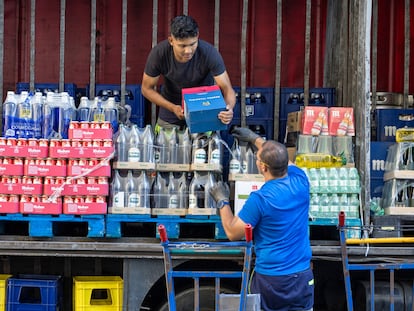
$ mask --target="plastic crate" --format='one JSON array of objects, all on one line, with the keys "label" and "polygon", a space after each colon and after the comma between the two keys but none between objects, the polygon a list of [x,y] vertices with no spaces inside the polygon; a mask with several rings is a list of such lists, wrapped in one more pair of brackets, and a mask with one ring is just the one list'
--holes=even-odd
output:
[{"label": "plastic crate", "polygon": [[[274,88],[261,88],[251,87],[246,89],[246,95],[249,94],[250,96],[246,100],[246,120],[273,120],[274,116]],[[237,95],[237,99],[236,104],[234,108],[234,119],[241,119],[241,99],[240,95],[241,91],[240,87],[233,87]]]},{"label": "plastic crate", "polygon": [[117,276],[75,276],[73,279],[73,310],[78,311],[91,311],[95,310],[104,311],[121,311],[123,306],[123,281],[121,277]]},{"label": "plastic crate", "polygon": [[373,141],[375,142],[371,142],[370,149],[370,160],[371,158],[370,172],[371,178],[378,178],[382,179],[384,175],[386,159],[387,159],[388,147],[395,143],[391,142],[379,142]]},{"label": "plastic crate", "polygon": [[25,310],[30,311],[44,311],[61,310],[63,298],[62,284],[62,280],[60,276],[34,275],[19,275],[21,276],[8,278],[7,283],[7,302],[6,300],[7,311],[21,311]]},{"label": "plastic crate", "polygon": [[[141,92],[141,85],[125,85],[126,92],[125,99],[125,104],[129,105],[132,108],[130,120],[131,122],[137,124],[141,128],[145,126],[145,105],[146,101],[144,97]],[[95,84],[95,96],[103,96],[101,97],[110,96],[120,96],[121,92],[121,86],[117,84]],[[90,87],[88,84],[86,93],[89,94]]]},{"label": "plastic crate", "polygon": [[414,127],[414,109],[377,109],[375,112],[376,136],[377,141],[383,141],[395,142],[395,138],[396,130],[405,126],[410,127]]},{"label": "plastic crate", "polygon": [[6,310],[5,307],[6,306],[7,280],[13,275],[7,274],[0,274],[0,311],[2,311]]},{"label": "plastic crate", "polygon": [[[49,91],[54,92],[58,92],[59,88],[59,83],[35,83],[34,86],[36,91],[39,91],[45,94]],[[77,88],[75,84],[71,83],[66,83],[68,84],[64,84],[64,91],[68,92],[69,95],[75,98],[76,94],[76,90]],[[30,84],[26,82],[20,82],[16,84],[16,93],[21,93],[21,91],[29,91],[30,89]]]}]

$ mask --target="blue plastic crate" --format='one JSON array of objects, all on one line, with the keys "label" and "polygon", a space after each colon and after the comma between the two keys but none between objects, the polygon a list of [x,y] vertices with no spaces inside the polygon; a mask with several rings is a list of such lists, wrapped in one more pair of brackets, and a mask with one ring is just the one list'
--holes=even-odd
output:
[{"label": "blue plastic crate", "polygon": [[371,177],[370,182],[370,186],[371,198],[381,198],[382,196],[383,189],[384,185],[384,181],[383,178],[379,178]]},{"label": "blue plastic crate", "polygon": [[[246,120],[273,120],[274,116],[274,88],[264,88],[250,87],[246,89],[246,95],[249,94],[249,96],[246,100]],[[234,118],[241,119],[241,99],[240,95],[241,91],[240,87],[233,87],[237,95],[237,99],[236,104],[234,110]]]},{"label": "blue plastic crate", "polygon": [[63,301],[62,278],[59,276],[37,275],[20,275],[16,277],[9,278],[7,282],[7,299],[6,301],[7,311],[44,311],[61,310]]},{"label": "blue plastic crate", "polygon": [[371,161],[370,166],[370,174],[372,178],[383,178],[385,168],[385,164],[387,156],[389,146],[390,146],[395,143],[393,142],[379,142],[373,141],[375,142],[371,142],[370,149],[370,157]]},{"label": "blue plastic crate", "polygon": [[414,109],[377,109],[375,113],[376,135],[377,141],[388,141],[395,142],[395,134],[397,129],[405,127],[414,127]]},{"label": "blue plastic crate", "polygon": [[[131,113],[130,122],[137,124],[141,128],[145,126],[145,105],[146,101],[144,97],[141,92],[141,85],[125,85],[126,93],[125,104],[130,105],[132,109]],[[103,97],[108,96],[112,96],[119,97],[121,93],[121,86],[118,84],[95,84],[95,96],[101,96]],[[86,94],[89,94],[89,90],[90,86],[87,86]]]},{"label": "blue plastic crate", "polygon": [[[34,86],[36,91],[39,91],[45,94],[49,91],[54,92],[58,92],[59,88],[59,83],[35,83]],[[76,88],[77,90],[76,84],[71,83],[67,83],[65,84],[64,85],[64,91],[68,92],[69,95],[75,98],[76,94]],[[21,91],[30,91],[30,84],[25,82],[20,82],[16,84],[16,93],[21,93]]]}]

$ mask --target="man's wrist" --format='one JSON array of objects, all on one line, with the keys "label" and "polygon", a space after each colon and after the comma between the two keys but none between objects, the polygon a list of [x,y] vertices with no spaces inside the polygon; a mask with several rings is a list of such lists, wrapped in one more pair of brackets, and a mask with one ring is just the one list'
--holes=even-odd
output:
[{"label": "man's wrist", "polygon": [[218,209],[222,209],[225,205],[229,205],[230,203],[228,199],[224,199],[217,202],[217,207]]}]

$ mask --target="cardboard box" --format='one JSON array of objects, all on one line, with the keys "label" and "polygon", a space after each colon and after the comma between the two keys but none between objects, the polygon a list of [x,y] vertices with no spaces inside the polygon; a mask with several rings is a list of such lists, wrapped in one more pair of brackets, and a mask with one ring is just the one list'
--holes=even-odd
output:
[{"label": "cardboard box", "polygon": [[184,113],[187,125],[191,133],[199,133],[220,130],[227,130],[227,125],[222,123],[218,118],[219,112],[226,110],[226,104],[222,95],[221,91],[217,85],[206,86],[191,88],[186,88],[182,89],[182,96]]},{"label": "cardboard box", "polygon": [[249,196],[252,191],[254,191],[259,190],[264,183],[264,181],[237,181],[235,182],[235,186],[234,211],[236,216],[242,208]]},{"label": "cardboard box", "polygon": [[63,206],[63,213],[66,214],[82,215],[89,214],[107,214],[107,203],[105,202],[94,202],[90,203],[64,203]]},{"label": "cardboard box", "polygon": [[302,111],[297,111],[289,113],[288,112],[287,127],[288,132],[300,132],[302,128]]},{"label": "cardboard box", "polygon": [[302,116],[302,134],[315,136],[322,135],[329,135],[328,120],[328,107],[312,106],[305,106]]},{"label": "cardboard box", "polygon": [[328,125],[329,131],[329,135],[334,136],[355,136],[354,118],[353,107],[329,107],[329,115],[328,119],[329,121]]}]

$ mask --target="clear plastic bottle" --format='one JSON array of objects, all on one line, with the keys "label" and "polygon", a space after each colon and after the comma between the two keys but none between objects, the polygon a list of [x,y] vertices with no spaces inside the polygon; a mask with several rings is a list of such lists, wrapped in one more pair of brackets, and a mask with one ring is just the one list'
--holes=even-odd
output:
[{"label": "clear plastic bottle", "polygon": [[91,121],[91,110],[90,103],[88,99],[88,97],[84,96],[82,98],[81,96],[80,102],[78,108],[78,121],[84,122],[88,122]]},{"label": "clear plastic bottle", "polygon": [[204,188],[205,188],[205,208],[216,208],[216,203],[215,201],[209,192],[210,189],[216,184],[216,180],[212,172],[208,172],[207,179],[207,181]]},{"label": "clear plastic bottle", "polygon": [[358,172],[356,168],[350,168],[348,174],[348,180],[349,188],[349,192],[354,193],[359,193],[360,191],[360,181]]},{"label": "clear plastic bottle", "polygon": [[178,191],[179,191],[178,181],[175,177],[172,171],[169,174],[168,194],[168,208],[179,208],[179,195]]},{"label": "clear plastic bottle", "polygon": [[330,196],[329,204],[330,206],[330,212],[329,217],[332,218],[337,218],[340,211],[340,205],[339,198],[337,194],[338,193],[332,193]]},{"label": "clear plastic bottle", "polygon": [[104,106],[104,120],[108,122],[110,122],[114,132],[118,131],[119,125],[119,116],[116,102],[114,97],[109,97],[106,102]]},{"label": "clear plastic bottle", "polygon": [[125,192],[124,181],[122,177],[120,175],[118,170],[114,170],[114,176],[111,183],[111,192],[110,190],[111,196],[111,206],[117,208],[126,206],[125,205]]},{"label": "clear plastic bottle", "polygon": [[152,202],[151,206],[154,208],[167,208],[168,204],[168,191],[166,179],[163,176],[161,172],[157,172],[152,188],[151,195],[152,193]]},{"label": "clear plastic bottle", "polygon": [[97,122],[104,122],[105,120],[105,114],[103,104],[101,100],[97,97],[95,99],[95,103],[93,108],[92,117],[92,121]]},{"label": "clear plastic bottle", "polygon": [[310,188],[311,192],[315,192],[316,193],[320,191],[319,184],[319,173],[317,169],[315,168],[310,168],[308,171],[308,177],[310,185]]},{"label": "clear plastic bottle", "polygon": [[207,154],[206,150],[207,144],[206,138],[204,134],[198,134],[193,141],[193,163],[206,163],[207,159]]},{"label": "clear plastic bottle", "polygon": [[181,143],[179,146],[179,163],[184,164],[190,164],[191,154],[191,139],[189,131],[189,128],[186,128],[182,135]]},{"label": "clear plastic bottle", "polygon": [[18,117],[20,125],[19,128],[18,138],[32,138],[33,120],[33,115],[32,110],[31,99],[32,95],[27,92],[23,91],[21,93],[20,100],[21,100],[18,105]]},{"label": "clear plastic bottle", "polygon": [[128,144],[128,162],[139,162],[141,161],[140,140],[140,136],[138,127],[135,123],[131,128],[129,135]]},{"label": "clear plastic bottle", "polygon": [[309,213],[310,217],[316,217],[316,218],[320,216],[319,209],[319,196],[317,193],[313,193],[311,194],[310,203],[310,208]]},{"label": "clear plastic bottle", "polygon": [[349,201],[348,194],[346,193],[342,193],[339,197],[339,199],[340,211],[344,211],[346,215],[347,216],[349,212]]},{"label": "clear plastic bottle", "polygon": [[178,138],[177,131],[176,127],[173,127],[171,131],[168,143],[169,163],[174,164],[178,163]]},{"label": "clear plastic bottle", "polygon": [[185,172],[184,171],[178,179],[178,183],[179,203],[179,208],[183,208],[187,209],[188,207],[188,188],[187,177]]},{"label": "clear plastic bottle", "polygon": [[338,187],[338,192],[341,193],[345,193],[349,192],[348,181],[348,169],[344,167],[340,167],[342,168],[339,168],[338,176],[339,180]]},{"label": "clear plastic bottle", "polygon": [[222,147],[221,140],[220,136],[218,132],[214,132],[211,136],[208,143],[208,163],[213,164],[221,164],[222,162]]},{"label": "clear plastic bottle", "polygon": [[205,199],[204,201],[205,194],[204,190],[205,190],[203,181],[199,172],[195,172],[189,187],[189,208],[204,208],[205,206]]},{"label": "clear plastic bottle", "polygon": [[229,172],[230,174],[234,174],[241,173],[241,152],[238,140],[235,137],[231,150],[231,159],[229,165]]},{"label": "clear plastic bottle", "polygon": [[258,172],[257,166],[256,163],[256,157],[254,153],[252,148],[249,146],[248,145],[246,153],[247,167],[247,173],[250,174],[257,174]]},{"label": "clear plastic bottle", "polygon": [[319,169],[319,192],[324,193],[328,193],[329,191],[329,179],[328,172],[326,168],[323,167]]},{"label": "clear plastic bottle", "polygon": [[146,125],[146,126],[142,135],[143,152],[142,155],[143,162],[147,162],[154,163],[154,136],[151,125],[150,124]]},{"label": "clear plastic bottle", "polygon": [[122,124],[121,123],[116,139],[116,153],[117,161],[120,162],[124,162],[128,161],[127,148],[127,131],[126,127]]},{"label": "clear plastic bottle", "polygon": [[39,140],[42,136],[42,127],[44,118],[43,113],[43,100],[42,93],[40,92],[36,92],[31,102],[33,115],[33,137]]},{"label": "clear plastic bottle", "polygon": [[164,127],[163,129],[162,127],[157,135],[155,144],[156,146],[154,151],[155,161],[157,163],[168,163],[168,157],[167,140],[165,131]]},{"label": "clear plastic bottle", "polygon": [[150,208],[150,184],[148,176],[146,171],[142,171],[140,175],[138,180],[139,184],[138,187],[139,203],[139,207],[142,208]]},{"label": "clear plastic bottle", "polygon": [[327,167],[340,167],[346,165],[346,158],[339,156],[334,156],[329,154],[317,153],[308,153],[304,154],[297,154],[295,158],[295,164],[300,167],[312,168],[312,167],[316,168]]},{"label": "clear plastic bottle", "polygon": [[320,217],[325,218],[329,217],[330,213],[330,202],[329,197],[327,193],[324,193],[320,195],[319,206],[319,213]]},{"label": "clear plastic bottle", "polygon": [[349,218],[359,218],[360,202],[358,195],[359,194],[354,193],[350,195],[349,202]]},{"label": "clear plastic bottle", "polygon": [[139,184],[138,180],[133,174],[132,170],[129,170],[127,174],[126,193],[126,199],[125,206],[131,208],[140,207],[140,198],[138,186]]},{"label": "clear plastic bottle", "polygon": [[328,181],[329,179],[328,188],[330,193],[338,193],[339,189],[339,177],[338,170],[335,168],[331,168],[329,169],[328,170]]},{"label": "clear plastic bottle", "polygon": [[17,114],[17,103],[16,96],[14,92],[15,91],[8,91],[7,94],[6,98],[3,104],[3,135],[4,137],[8,137],[17,138],[17,134],[14,128],[14,125],[17,120],[18,115]]}]

